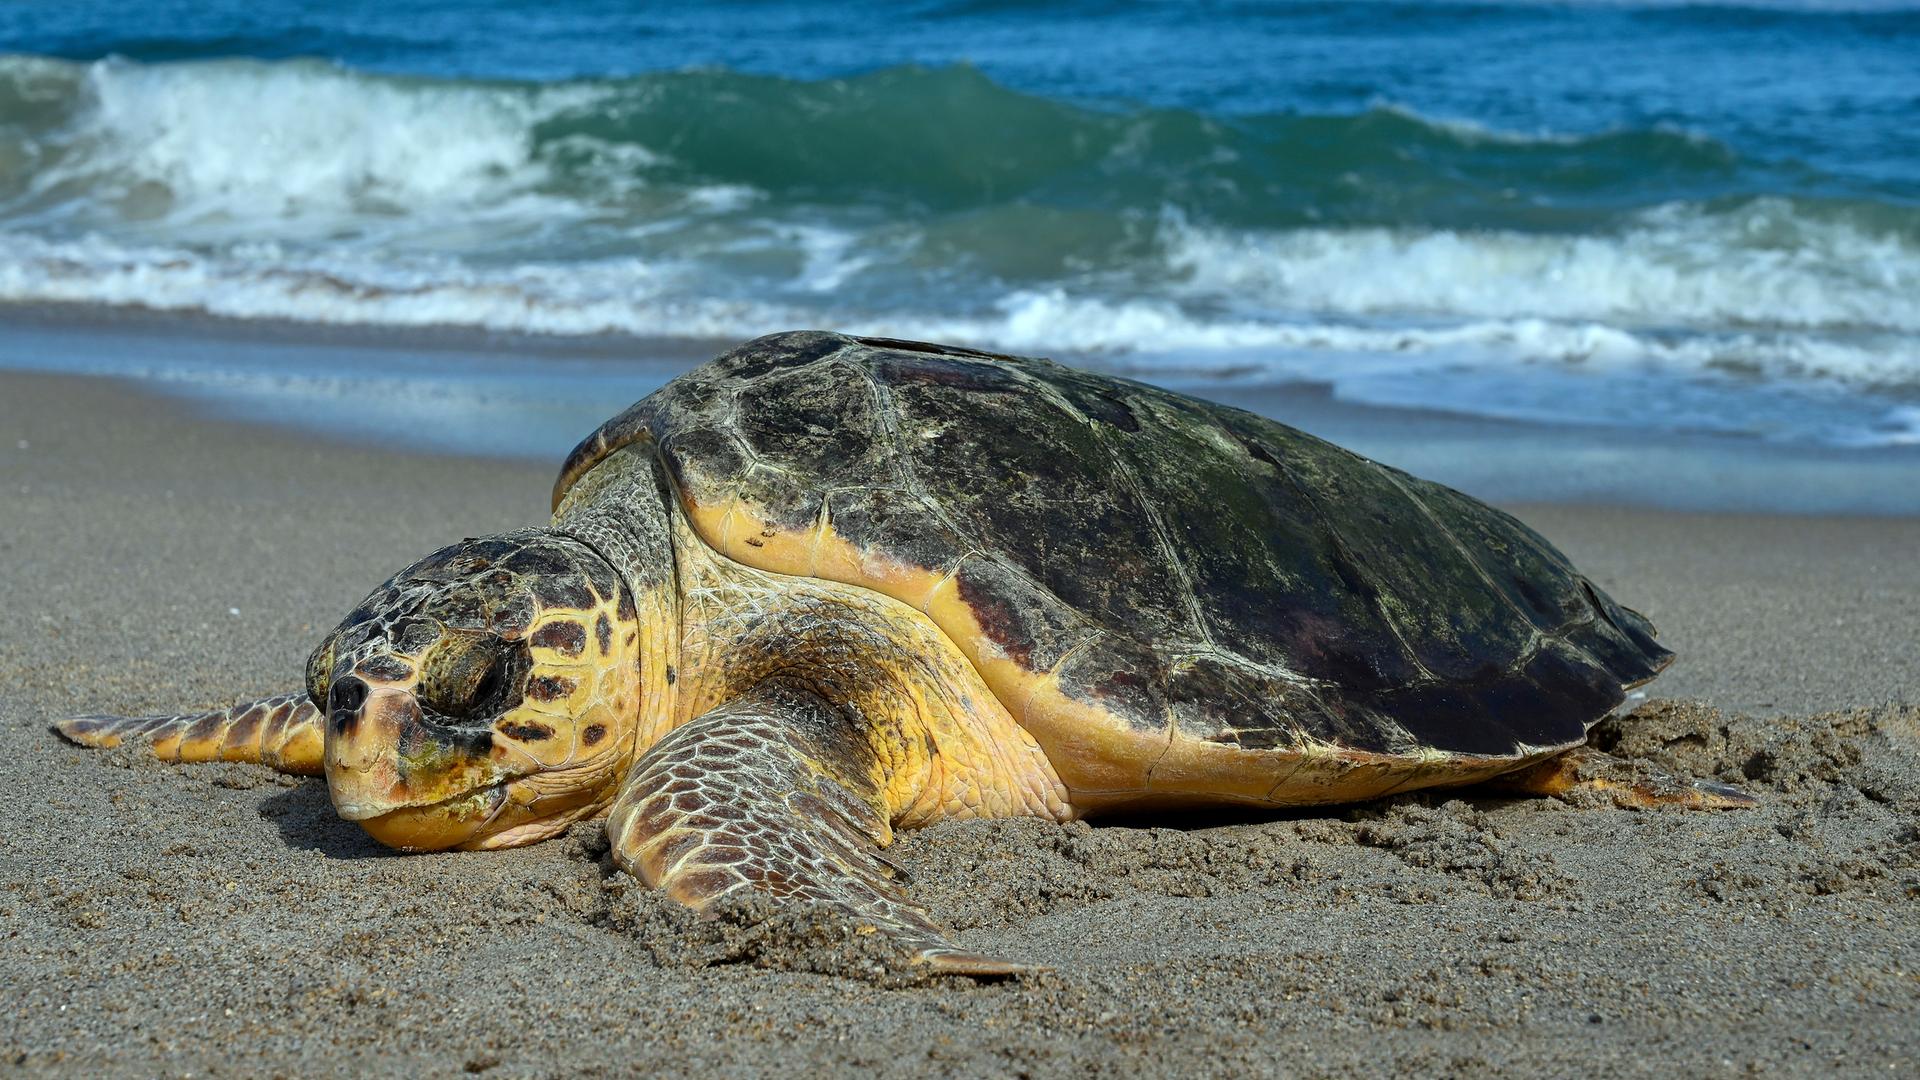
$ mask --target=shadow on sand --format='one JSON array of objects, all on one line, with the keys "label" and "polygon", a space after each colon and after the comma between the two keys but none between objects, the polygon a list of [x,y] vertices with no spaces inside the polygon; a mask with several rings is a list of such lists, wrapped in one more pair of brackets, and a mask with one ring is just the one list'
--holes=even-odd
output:
[{"label": "shadow on sand", "polygon": [[285,841],[292,847],[318,851],[332,858],[355,859],[381,857],[397,854],[371,838],[357,825],[339,817],[334,810],[324,780],[311,777],[297,786],[269,796],[261,803],[259,811],[262,816],[271,819]]}]

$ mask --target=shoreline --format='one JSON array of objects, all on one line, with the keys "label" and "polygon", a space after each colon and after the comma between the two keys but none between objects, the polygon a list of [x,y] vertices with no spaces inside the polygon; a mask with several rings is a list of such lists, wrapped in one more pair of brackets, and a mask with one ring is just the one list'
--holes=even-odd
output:
[{"label": "shoreline", "polygon": [[[200,415],[242,420],[319,435],[331,442],[480,458],[554,462],[605,419],[671,378],[736,343],[711,339],[509,334],[455,327],[401,328],[238,320],[178,312],[38,304],[0,306],[0,376],[27,371],[119,379],[149,394],[188,402]],[[1243,384],[1171,375],[1149,381],[1265,414],[1374,458],[1492,501],[1791,515],[1920,516],[1920,446],[1846,449],[1724,435],[1537,423],[1415,408],[1387,408],[1343,401],[1322,383]],[[1062,355],[1059,359],[1090,366],[1113,366],[1115,358]]]}]

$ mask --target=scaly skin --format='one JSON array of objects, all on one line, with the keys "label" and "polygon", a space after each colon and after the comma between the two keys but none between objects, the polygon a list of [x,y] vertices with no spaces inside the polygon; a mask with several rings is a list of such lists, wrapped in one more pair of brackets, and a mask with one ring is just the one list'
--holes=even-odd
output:
[{"label": "scaly skin", "polygon": [[729,896],[754,889],[782,901],[799,901],[836,909],[886,937],[900,950],[933,970],[972,975],[1007,975],[1029,968],[962,949],[900,889],[897,869],[877,853],[892,841],[890,805],[905,788],[895,773],[901,742],[865,722],[856,709],[830,701],[804,684],[775,676],[674,731],[639,763],[613,808],[608,825],[613,854],[623,868],[682,903],[702,910]]},{"label": "scaly skin", "polygon": [[207,713],[140,717],[88,716],[70,718],[55,725],[60,735],[80,745],[98,748],[116,747],[129,739],[145,739],[158,759],[176,763],[231,761],[263,764],[289,774],[318,775],[323,772],[323,734],[319,713],[305,693],[279,695]]}]

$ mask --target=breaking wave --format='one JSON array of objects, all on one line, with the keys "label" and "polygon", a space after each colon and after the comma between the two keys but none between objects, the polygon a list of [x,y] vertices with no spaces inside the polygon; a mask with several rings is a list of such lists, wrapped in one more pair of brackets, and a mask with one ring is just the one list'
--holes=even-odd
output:
[{"label": "breaking wave", "polygon": [[[1820,177],[1791,162],[1751,161],[1711,138],[1661,127],[1582,134],[1503,132],[1383,104],[1354,114],[1217,116],[1169,108],[1098,109],[1011,91],[968,68],[893,68],[854,78],[804,81],[709,70],[543,83],[376,76],[313,61],[90,62],[0,56],[0,301],[105,304],[342,324],[441,325],[560,334],[738,337],[801,324],[966,341],[1028,351],[1074,351],[1143,375],[1320,381],[1360,399],[1505,415],[1645,423],[1648,396],[1682,384],[1729,388],[1674,423],[1850,444],[1909,441],[1920,377],[1920,212],[1902,195]],[[1531,402],[1487,381],[1491,374],[1546,371],[1610,377],[1635,391],[1569,395],[1547,380]],[[1754,403],[1784,392],[1824,403],[1805,424]]]}]

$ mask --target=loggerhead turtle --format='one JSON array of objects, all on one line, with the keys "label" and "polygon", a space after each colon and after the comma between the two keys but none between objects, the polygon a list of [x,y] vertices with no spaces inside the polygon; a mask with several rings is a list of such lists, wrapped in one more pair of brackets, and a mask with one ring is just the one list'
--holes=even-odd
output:
[{"label": "loggerhead turtle", "polygon": [[601,427],[566,459],[548,526],[458,542],[401,571],[350,613],[310,656],[305,691],[197,716],[67,719],[56,730],[89,747],[141,737],[166,761],[240,760],[326,777],[336,810],[385,844],[408,850],[499,848],[535,842],[602,814],[619,865],[695,909],[746,889],[835,907],[933,969],[992,975],[1021,966],[964,950],[903,892],[899,871],[880,854],[896,831],[950,818],[1032,815],[1053,819],[1228,804],[1271,808],[1349,802],[1425,787],[1501,780],[1508,789],[1551,795],[1585,784],[1628,804],[1744,805],[1739,791],[1643,773],[1583,746],[1588,727],[1671,661],[1644,617],[1611,601],[1538,534],[1499,510],[1250,413],[1055,363],[905,341],[795,331],[754,340],[673,381]]}]

